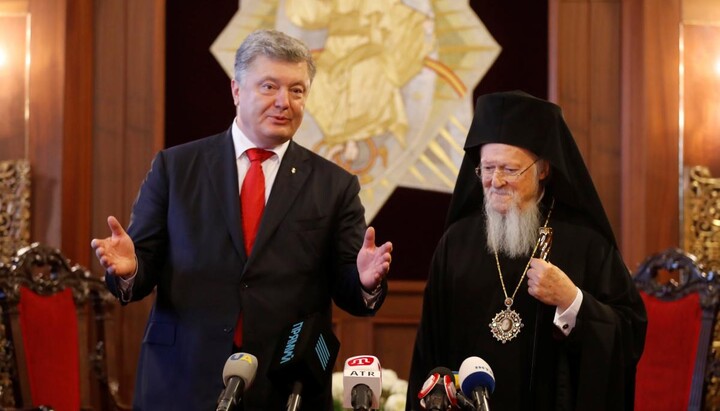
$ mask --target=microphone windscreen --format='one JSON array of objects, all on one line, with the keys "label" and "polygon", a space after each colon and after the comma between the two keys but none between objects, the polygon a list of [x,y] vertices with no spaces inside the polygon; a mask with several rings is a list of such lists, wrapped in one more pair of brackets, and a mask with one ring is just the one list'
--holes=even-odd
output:
[{"label": "microphone windscreen", "polygon": [[223,369],[223,383],[227,386],[229,379],[235,376],[241,378],[244,382],[245,391],[251,385],[254,380],[258,366],[257,359],[253,354],[242,353],[235,353],[228,358]]},{"label": "microphone windscreen", "polygon": [[343,371],[343,406],[346,408],[352,408],[352,388],[361,384],[367,385],[372,392],[372,405],[373,409],[379,409],[379,402],[382,391],[382,374],[380,362],[377,357],[369,355],[361,355],[348,358],[345,363]]},{"label": "microphone windscreen", "polygon": [[473,356],[465,359],[462,363],[459,370],[459,378],[461,390],[465,395],[471,395],[473,390],[478,386],[486,388],[489,392],[493,393],[495,386],[495,381],[493,372],[489,365],[479,357]]},{"label": "microphone windscreen", "polygon": [[307,393],[320,391],[328,384],[339,349],[340,343],[331,330],[330,323],[326,321],[317,313],[304,319],[292,323],[280,334],[279,341],[269,367],[268,376],[273,383],[281,389],[288,390],[296,383],[301,383],[303,392]]},{"label": "microphone windscreen", "polygon": [[[452,371],[446,367],[436,367],[428,373],[428,377],[423,385],[418,395],[422,407],[427,408],[431,406],[426,403],[429,398],[435,407],[446,400],[451,406],[457,406],[456,389]],[[440,401],[440,403],[435,402]]]}]

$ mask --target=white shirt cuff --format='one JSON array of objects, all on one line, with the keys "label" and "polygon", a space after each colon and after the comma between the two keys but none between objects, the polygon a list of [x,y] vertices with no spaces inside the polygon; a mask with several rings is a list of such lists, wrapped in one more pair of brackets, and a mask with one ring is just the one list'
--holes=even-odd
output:
[{"label": "white shirt cuff", "polygon": [[583,294],[580,289],[576,287],[576,296],[573,302],[565,311],[561,313],[559,307],[556,310],[553,323],[565,336],[568,336],[575,326],[579,310],[583,300]]},{"label": "white shirt cuff", "polygon": [[381,293],[382,287],[378,286],[372,293],[367,292],[362,286],[361,291],[363,299],[368,309],[374,309]]},{"label": "white shirt cuff", "polygon": [[130,276],[126,277],[117,277],[117,284],[120,291],[120,300],[125,303],[129,302],[132,297],[132,287],[139,268],[139,264],[136,256],[136,269],[134,273]]}]

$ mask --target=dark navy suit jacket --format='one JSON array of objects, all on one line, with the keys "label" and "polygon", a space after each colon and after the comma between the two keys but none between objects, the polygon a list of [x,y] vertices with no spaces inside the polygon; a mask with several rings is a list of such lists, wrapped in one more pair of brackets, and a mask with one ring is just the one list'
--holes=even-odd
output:
[{"label": "dark navy suit jacket", "polygon": [[[244,252],[236,159],[230,130],[223,133],[161,151],[155,158],[134,204],[128,232],[135,244],[139,267],[132,289],[132,300],[138,300],[156,291],[156,297],[145,332],[137,372],[134,400],[135,410],[214,410],[223,385],[222,369],[232,350],[232,342],[236,320],[242,310],[244,316],[243,351],[257,356],[259,365],[256,380],[244,398],[245,410],[284,410],[288,393],[268,380],[266,373],[280,333],[288,325],[310,314],[319,312],[329,327],[331,320],[331,298],[341,308],[355,315],[373,315],[363,300],[356,265],[357,253],[362,244],[365,227],[364,211],[358,196],[360,188],[357,178],[334,164],[291,141],[279,168],[259,229],[252,253],[248,257]],[[302,409],[321,410],[330,407],[329,379],[327,389],[320,395],[304,395]],[[113,293],[119,295],[115,279],[107,276],[107,285]],[[384,288],[375,310],[383,303],[386,284]]]}]

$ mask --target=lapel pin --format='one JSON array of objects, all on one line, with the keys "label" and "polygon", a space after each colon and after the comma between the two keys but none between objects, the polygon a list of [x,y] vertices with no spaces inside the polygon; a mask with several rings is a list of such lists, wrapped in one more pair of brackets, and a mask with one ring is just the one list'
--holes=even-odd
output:
[{"label": "lapel pin", "polygon": [[291,170],[291,173],[294,174],[296,173],[296,169],[294,166]]}]

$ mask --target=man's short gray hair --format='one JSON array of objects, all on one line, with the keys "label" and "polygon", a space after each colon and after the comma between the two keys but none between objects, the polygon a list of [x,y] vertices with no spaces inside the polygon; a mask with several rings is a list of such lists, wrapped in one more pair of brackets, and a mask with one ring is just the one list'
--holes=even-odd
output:
[{"label": "man's short gray hair", "polygon": [[245,74],[256,57],[263,56],[276,60],[287,62],[306,62],[310,81],[312,83],[316,71],[316,67],[309,49],[303,42],[277,30],[258,30],[253,32],[245,39],[236,52],[234,71],[236,81],[241,82]]}]

